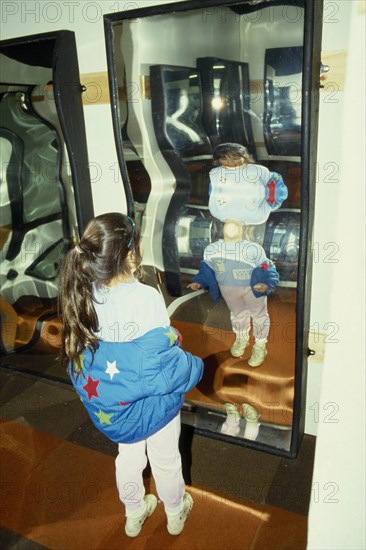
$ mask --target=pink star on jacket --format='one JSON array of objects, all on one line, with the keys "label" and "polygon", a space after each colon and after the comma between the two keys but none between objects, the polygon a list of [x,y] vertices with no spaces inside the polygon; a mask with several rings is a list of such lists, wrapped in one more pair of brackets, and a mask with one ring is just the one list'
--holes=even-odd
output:
[{"label": "pink star on jacket", "polygon": [[263,269],[268,270],[269,268],[269,264],[265,262],[266,263],[263,263],[259,266]]},{"label": "pink star on jacket", "polygon": [[97,387],[100,381],[101,380],[93,380],[89,374],[87,383],[82,387],[88,394],[88,400],[90,401],[93,396],[98,397],[99,397],[97,390]]}]

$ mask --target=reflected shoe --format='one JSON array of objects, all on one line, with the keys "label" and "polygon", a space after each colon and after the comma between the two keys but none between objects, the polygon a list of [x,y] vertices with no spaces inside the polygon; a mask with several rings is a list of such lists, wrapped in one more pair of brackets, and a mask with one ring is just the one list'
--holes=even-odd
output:
[{"label": "reflected shoe", "polygon": [[260,417],[260,413],[251,405],[247,403],[243,403],[242,407],[243,409],[243,416],[247,423],[255,423],[259,422]]},{"label": "reflected shoe", "polygon": [[233,345],[230,350],[232,356],[235,357],[242,357],[244,354],[246,347],[248,346],[249,340],[247,337],[239,337],[237,336],[235,341]]},{"label": "reflected shoe", "polygon": [[259,422],[257,423],[250,423],[246,424],[244,431],[244,438],[250,440],[254,441],[257,439],[259,432],[260,424]]},{"label": "reflected shoe", "polygon": [[134,515],[127,516],[126,521],[125,528],[125,532],[127,536],[132,537],[136,537],[141,532],[143,524],[148,517],[152,515],[157,505],[157,499],[153,494],[149,494],[144,497],[144,507],[142,511],[139,515],[134,516]]},{"label": "reflected shoe", "polygon": [[244,433],[244,438],[255,441],[259,432],[260,425],[259,418],[260,420],[260,415],[254,407],[247,403],[243,403],[243,415],[246,421]]},{"label": "reflected shoe", "polygon": [[264,361],[267,354],[266,345],[266,341],[262,342],[261,341],[257,341],[254,345],[252,351],[251,356],[248,362],[248,364],[252,367],[259,367]]},{"label": "reflected shoe", "polygon": [[224,434],[235,436],[239,434],[240,430],[240,418],[241,418],[236,405],[232,403],[225,403],[224,407],[227,415],[225,421],[221,427],[220,432]]},{"label": "reflected shoe", "polygon": [[183,507],[182,511],[177,514],[173,514],[167,513],[167,529],[170,535],[179,535],[183,530],[186,521],[193,507],[193,498],[189,493],[185,493],[183,497]]},{"label": "reflected shoe", "polygon": [[239,421],[229,418],[228,417],[222,425],[220,431],[220,433],[233,436],[237,436],[239,434],[240,430],[240,426]]}]

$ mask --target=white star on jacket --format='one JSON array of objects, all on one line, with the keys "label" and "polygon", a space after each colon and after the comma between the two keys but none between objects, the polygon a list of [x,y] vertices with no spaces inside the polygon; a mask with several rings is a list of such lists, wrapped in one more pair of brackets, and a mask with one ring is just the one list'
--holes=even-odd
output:
[{"label": "white star on jacket", "polygon": [[114,375],[120,373],[116,366],[116,361],[111,362],[107,361],[107,368],[105,372],[110,375],[111,380],[112,380]]}]

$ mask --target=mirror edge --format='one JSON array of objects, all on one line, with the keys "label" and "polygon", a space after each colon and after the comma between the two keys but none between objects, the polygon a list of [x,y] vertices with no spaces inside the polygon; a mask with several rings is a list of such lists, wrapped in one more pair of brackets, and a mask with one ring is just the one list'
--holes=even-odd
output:
[{"label": "mirror edge", "polygon": [[[72,176],[72,180],[75,197],[75,204],[79,235],[83,233],[86,225],[94,216],[94,210],[90,174],[84,111],[82,101],[82,89],[77,54],[77,49],[74,31],[55,31],[56,40],[53,58],[53,70],[55,81],[55,97],[56,107],[68,154]],[[67,101],[70,96],[74,109],[63,108]],[[76,55],[68,56],[69,51],[75,51]],[[59,56],[58,51],[62,49],[65,55]],[[54,62],[58,56],[58,63]]]},{"label": "mirror edge", "polygon": [[315,198],[315,182],[317,151],[319,107],[319,84],[323,11],[323,0],[306,0],[305,7],[303,77],[303,87],[306,91],[302,99],[302,146],[301,156],[302,160],[301,181],[301,219],[300,250],[298,270],[296,316],[296,349],[293,429],[289,454],[290,458],[296,458],[304,433],[306,401],[307,370],[309,353],[308,340],[310,321],[310,306],[313,256],[311,243],[313,233]]},{"label": "mirror edge", "polygon": [[104,15],[104,27],[106,51],[108,74],[108,79],[111,111],[113,130],[115,142],[117,158],[122,178],[122,184],[126,197],[127,211],[127,215],[134,218],[135,214],[133,194],[126,165],[124,158],[123,151],[122,132],[119,124],[118,107],[118,86],[112,69],[113,65],[113,24],[115,18],[108,15]]}]

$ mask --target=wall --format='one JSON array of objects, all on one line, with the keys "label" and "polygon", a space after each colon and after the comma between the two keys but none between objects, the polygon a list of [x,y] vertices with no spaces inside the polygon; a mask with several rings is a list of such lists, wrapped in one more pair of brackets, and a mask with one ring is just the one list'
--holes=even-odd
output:
[{"label": "wall", "polygon": [[308,388],[305,431],[316,436],[321,418],[331,417],[337,406],[330,403],[320,403],[320,392],[325,346],[330,348],[338,343],[340,319],[330,316],[331,293],[327,289],[334,270],[339,263],[340,249],[334,235],[338,220],[334,215],[334,209],[341,189],[340,166],[342,151],[342,116],[344,105],[344,83],[350,27],[350,17],[352,9],[352,2],[345,0],[334,2],[325,1],[324,6],[322,48],[322,62],[331,68],[323,83],[324,87],[320,92],[318,154],[316,170],[316,190],[315,221],[313,243],[313,277],[311,315],[312,339],[309,346],[316,351],[316,355],[309,359],[308,374]]},{"label": "wall", "polygon": [[[344,46],[349,51],[344,89],[332,97],[337,102],[321,104],[319,151],[319,166],[325,168],[325,163],[334,162],[339,169],[332,182],[321,178],[318,188],[316,239],[321,243],[331,242],[336,244],[335,262],[330,264],[324,261],[315,265],[313,299],[313,322],[333,322],[337,331],[326,345],[320,394],[317,401],[318,430],[310,509],[308,546],[309,550],[350,549],[366,549],[365,530],[365,320],[364,312],[365,296],[365,167],[364,163],[365,133],[365,2],[329,2],[340,8],[332,27],[325,23],[323,44],[336,48]],[[324,252],[324,245],[318,249]]]}]

